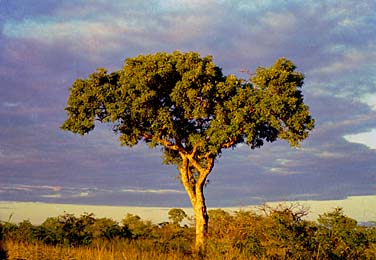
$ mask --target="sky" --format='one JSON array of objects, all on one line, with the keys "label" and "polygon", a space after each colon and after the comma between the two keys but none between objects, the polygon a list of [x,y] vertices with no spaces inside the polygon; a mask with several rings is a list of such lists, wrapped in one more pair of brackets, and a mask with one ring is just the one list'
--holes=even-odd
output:
[{"label": "sky", "polygon": [[0,200],[103,205],[185,207],[191,205],[178,178],[177,166],[163,165],[159,148],[152,150],[142,144],[132,148],[121,147],[116,137],[107,126],[99,126],[90,134],[83,137],[58,129],[66,118],[65,108],[70,88],[75,79],[86,77],[100,67],[113,71],[120,70],[125,59],[137,55],[178,50],[199,52],[203,56],[212,55],[216,64],[223,69],[223,73],[247,77],[242,71],[253,71],[259,66],[270,67],[279,56],[289,58],[305,76],[303,91],[304,99],[316,121],[315,128],[298,150],[279,140],[254,151],[244,145],[224,152],[216,163],[205,191],[208,207],[222,207],[257,204],[269,201],[300,200],[332,200],[355,196],[376,195],[376,2],[372,0],[355,1],[243,0],[189,0],[123,0],[46,0],[42,1],[20,0],[0,0]]}]

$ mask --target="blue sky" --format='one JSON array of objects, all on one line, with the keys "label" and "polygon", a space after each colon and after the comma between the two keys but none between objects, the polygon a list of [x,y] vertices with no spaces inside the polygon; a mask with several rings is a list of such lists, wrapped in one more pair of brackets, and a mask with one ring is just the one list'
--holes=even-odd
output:
[{"label": "blue sky", "polygon": [[104,67],[111,71],[120,69],[126,58],[153,52],[196,51],[204,55],[212,55],[216,64],[223,68],[224,74],[241,74],[242,70],[254,71],[257,66],[270,66],[279,56],[291,59],[306,76],[303,93],[316,121],[316,128],[298,150],[278,141],[254,151],[244,145],[224,153],[209,176],[210,182],[206,189],[208,206],[236,206],[280,200],[328,200],[360,195],[376,195],[376,26],[376,2],[372,0],[356,1],[258,1],[140,0],[136,1],[72,0],[60,1],[0,0],[0,76],[1,80],[0,113],[0,200],[31,201],[119,205],[134,205],[180,207],[190,205],[177,176],[176,167],[162,165],[159,149],[151,150],[142,144],[133,148],[120,147],[116,137],[105,125],[83,137],[60,131],[59,127],[66,118],[65,108],[70,86],[76,78],[85,78],[98,67]]}]

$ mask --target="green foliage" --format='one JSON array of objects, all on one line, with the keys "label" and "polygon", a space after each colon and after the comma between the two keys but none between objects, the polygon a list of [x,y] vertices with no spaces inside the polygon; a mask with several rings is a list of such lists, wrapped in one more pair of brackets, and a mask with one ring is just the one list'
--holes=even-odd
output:
[{"label": "green foliage", "polygon": [[375,233],[376,229],[370,227],[358,226],[355,221],[350,218],[344,216],[341,211],[336,210],[321,216],[317,223],[304,220],[304,216],[308,213],[304,209],[293,206],[280,206],[277,208],[263,208],[264,215],[260,215],[250,211],[241,211],[230,214],[222,210],[209,210],[210,221],[209,246],[211,252],[215,250],[223,255],[235,248],[239,250],[239,254],[246,259],[358,259],[374,259],[376,252]]},{"label": "green foliage", "polygon": [[268,209],[266,212],[266,217],[262,226],[263,232],[263,240],[262,244],[265,249],[266,257],[272,259],[308,259],[313,255],[314,249],[314,244],[312,244],[312,237],[315,231],[314,226],[309,222],[303,220],[303,217],[308,213],[302,208],[296,208],[293,206],[288,207],[284,206],[281,206],[275,209]]},{"label": "green foliage", "polygon": [[9,222],[0,222],[0,223],[2,227],[2,237],[4,240],[9,239],[16,239],[16,238],[12,236],[16,231],[17,233],[17,225],[8,221]]},{"label": "green foliage", "polygon": [[[99,69],[86,79],[77,79],[71,87],[66,109],[68,117],[60,128],[83,135],[94,129],[96,121],[111,124],[122,145],[132,146],[141,141],[148,143],[151,148],[160,146],[163,153],[163,163],[178,165],[182,182],[193,206],[196,220],[196,250],[204,253],[208,221],[203,190],[207,178],[214,166],[215,159],[226,149],[245,143],[253,149],[263,146],[264,142],[273,142],[279,139],[288,141],[291,146],[298,146],[299,142],[305,139],[314,126],[314,121],[310,115],[308,106],[304,104],[301,89],[304,78],[302,73],[295,71],[296,67],[292,62],[284,58],[279,58],[271,68],[258,68],[253,76],[249,79],[238,78],[234,75],[223,76],[221,69],[215,65],[211,56],[201,57],[195,52],[181,53],[176,51],[171,54],[161,53],[146,55],[126,59],[123,68],[110,74],[104,69]],[[138,230],[133,235],[138,236]]]},{"label": "green foliage", "polygon": [[188,217],[184,210],[176,208],[172,208],[174,209],[169,210],[168,214],[169,216],[169,218],[172,223],[172,224],[179,225],[184,219]]},{"label": "green foliage", "polygon": [[297,146],[299,142],[308,136],[308,130],[312,130],[314,121],[310,117],[308,108],[303,102],[303,97],[300,88],[302,87],[304,78],[303,74],[295,71],[296,67],[292,62],[284,58],[276,60],[274,65],[269,68],[265,68],[259,67],[256,71],[255,75],[250,78],[255,87],[260,93],[260,101],[256,103],[256,110],[259,114],[258,119],[265,122],[269,129],[268,131],[272,130],[273,134],[267,132],[266,137],[273,140],[279,138],[286,140],[293,146]]},{"label": "green foliage", "polygon": [[253,148],[262,146],[265,140],[271,142],[279,138],[284,139],[294,146],[307,137],[308,133],[313,127],[313,120],[309,114],[308,108],[303,102],[303,97],[300,89],[303,84],[303,75],[295,70],[295,66],[291,61],[281,58],[271,68],[258,68],[249,81],[232,75],[224,76],[219,68],[214,64],[211,55],[203,58],[196,52],[181,53],[177,51],[171,54],[161,53],[145,55],[127,59],[123,68],[110,74],[104,69],[99,69],[86,79],[77,79],[72,86],[66,109],[68,117],[61,128],[84,135],[94,129],[96,121],[112,123],[114,132],[119,133],[121,144],[131,146],[142,140],[153,146],[161,145],[164,150],[164,163],[177,163],[181,160],[178,151],[192,152],[194,150],[199,161],[203,161],[204,155],[209,153],[215,158],[225,148],[233,147],[240,143],[247,143]]},{"label": "green foliage", "polygon": [[37,229],[37,233],[36,235],[38,239],[46,243],[53,244],[76,245],[87,245],[91,243],[92,239],[92,234],[88,231],[88,227],[93,224],[94,220],[93,215],[88,215],[86,214],[78,218],[71,214],[67,214],[54,218],[49,218]]},{"label": "green foliage", "polygon": [[337,208],[332,212],[326,213],[320,216],[318,220],[319,226],[315,237],[318,244],[318,253],[320,257],[332,259],[366,259],[364,254],[369,245],[369,241],[363,230],[357,224],[355,220],[345,216],[341,208]]},{"label": "green foliage", "polygon": [[[209,233],[207,259],[214,259],[371,259],[375,259],[376,253],[376,228],[372,226],[359,226],[356,221],[344,215],[342,210],[338,209],[320,216],[317,222],[311,222],[303,219],[308,212],[300,207],[283,205],[276,208],[265,208],[257,213],[252,211],[239,211],[231,213],[218,209],[209,211],[211,229]],[[107,218],[96,218],[91,214],[84,214],[78,218],[68,213],[59,217],[49,218],[39,226],[32,226],[29,221],[24,221],[18,224],[2,223],[5,242],[14,241],[23,245],[28,243],[38,245],[49,244],[72,248],[82,246],[102,251],[102,255],[105,250],[113,250],[111,255],[115,255],[124,248],[136,250],[140,256],[151,253],[169,255],[166,259],[193,259],[193,252],[192,247],[195,234],[194,228],[166,222],[159,225],[153,224],[149,221],[142,220],[139,216],[130,214],[126,215],[121,224]],[[111,259],[111,257],[103,255],[101,259]],[[96,255],[92,254],[92,259],[96,259]],[[123,259],[120,253],[117,259]],[[135,257],[130,259],[146,259]],[[12,251],[8,254],[14,255]]]},{"label": "green foliage", "polygon": [[112,239],[119,238],[130,238],[132,234],[131,233],[127,226],[121,226],[115,221],[111,219],[107,218],[100,218],[95,220],[88,230],[92,233],[93,240],[98,239],[105,239],[111,241]]},{"label": "green foliage", "polygon": [[192,247],[192,243],[195,234],[194,229],[187,226],[182,227],[175,224],[169,223],[161,225],[155,230],[154,245],[164,249],[164,251],[176,251],[176,250],[190,254]]},{"label": "green foliage", "polygon": [[29,220],[25,220],[21,222],[18,225],[10,222],[6,222],[2,223],[3,235],[4,239],[10,239],[23,242],[31,242],[35,237],[34,235],[35,227],[31,224]]},{"label": "green foliage", "polygon": [[21,242],[31,242],[40,241],[46,244],[57,245],[75,246],[82,245],[89,245],[95,240],[109,240],[117,238],[130,238],[132,234],[126,226],[121,226],[115,221],[105,218],[96,219],[93,214],[89,214],[85,213],[79,217],[77,217],[72,214],[66,214],[56,217],[47,218],[41,225],[37,226],[32,225],[28,220],[22,222],[17,225],[9,222],[3,223],[5,239]]}]

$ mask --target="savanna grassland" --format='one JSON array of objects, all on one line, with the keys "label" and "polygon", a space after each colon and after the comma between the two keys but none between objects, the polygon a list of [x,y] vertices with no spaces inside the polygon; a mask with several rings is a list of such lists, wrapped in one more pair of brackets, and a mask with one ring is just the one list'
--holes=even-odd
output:
[{"label": "savanna grassland", "polygon": [[[69,214],[48,218],[40,225],[33,225],[26,220],[17,224],[6,222],[1,222],[1,236],[0,259],[112,259],[116,260],[127,259],[192,259],[200,257],[194,253],[194,238],[195,234],[194,221],[180,209],[171,209],[169,213],[169,221],[157,224],[141,219],[138,215],[127,214],[120,223],[108,218],[97,218],[92,214],[84,214],[80,216]],[[303,209],[292,206],[281,206],[276,208],[264,208],[256,213],[252,211],[241,211],[230,213],[220,209],[209,211],[210,223],[207,245],[206,255],[201,257],[207,259],[376,259],[376,225],[360,225],[354,220],[344,215],[343,211],[339,208],[331,212],[320,215],[317,221],[307,221],[304,217],[308,213]]]}]

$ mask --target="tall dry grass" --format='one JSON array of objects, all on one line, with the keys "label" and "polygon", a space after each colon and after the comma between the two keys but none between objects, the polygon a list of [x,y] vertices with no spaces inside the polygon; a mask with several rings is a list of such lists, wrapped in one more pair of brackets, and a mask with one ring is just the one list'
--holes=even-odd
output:
[{"label": "tall dry grass", "polygon": [[11,260],[19,259],[36,260],[95,260],[93,259],[100,260],[148,260],[152,259],[159,260],[163,260],[193,259],[192,258],[181,253],[177,252],[164,252],[160,250],[142,250],[136,244],[130,243],[112,243],[112,245],[100,244],[89,246],[91,247],[76,247],[54,246],[47,245],[40,243],[35,243],[31,244],[8,241],[4,244],[8,254],[8,258]]},{"label": "tall dry grass", "polygon": [[[318,223],[301,220],[302,211],[295,212],[288,208],[280,210],[272,210],[263,216],[252,212],[240,211],[232,215],[222,210],[211,211],[211,223],[205,259],[221,260],[266,259],[305,259],[309,260],[320,259],[337,259],[372,260],[376,259],[376,227],[359,226],[356,221],[344,216],[341,209],[337,209],[320,217]],[[166,224],[157,226],[146,223],[132,216],[126,219],[129,233],[124,236],[120,236],[107,231],[111,227],[110,231],[119,231],[117,223],[99,221],[87,224],[81,224],[80,219],[86,220],[87,216],[72,219],[81,225],[70,225],[67,233],[65,229],[41,229],[26,222],[15,225],[5,223],[3,246],[11,260],[78,259],[89,259],[122,260],[127,259],[144,260],[201,259],[194,253],[194,229],[186,227],[181,227],[175,224]],[[82,240],[82,231],[90,238],[90,243],[85,243],[86,239]],[[98,236],[96,232],[103,233],[103,227],[109,236]],[[96,226],[92,223],[108,223],[112,225],[102,225]],[[59,226],[61,222],[52,222],[52,227]],[[56,236],[61,239],[45,239]]]},{"label": "tall dry grass", "polygon": [[[189,260],[198,258],[194,255],[176,251],[167,251],[154,247],[151,245],[140,245],[136,242],[115,242],[92,245],[89,247],[76,247],[52,246],[40,243],[35,243],[31,244],[25,243],[19,243],[11,241],[6,241],[5,246],[8,253],[8,260],[15,260],[25,259],[30,260],[152,260]],[[209,250],[208,254],[205,259],[222,260],[235,259],[240,260],[257,259],[252,257],[247,257],[241,254],[237,249],[233,248],[223,253]]]}]

